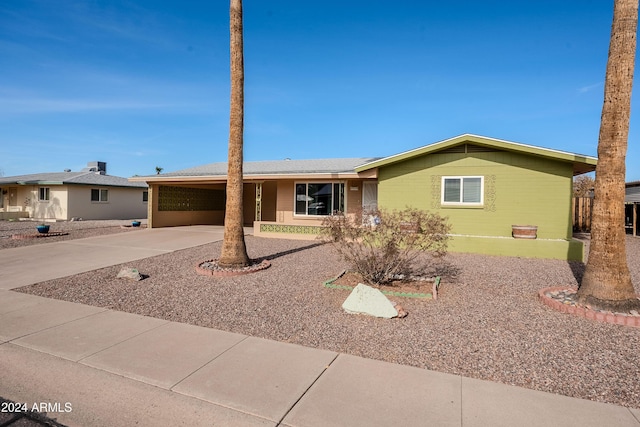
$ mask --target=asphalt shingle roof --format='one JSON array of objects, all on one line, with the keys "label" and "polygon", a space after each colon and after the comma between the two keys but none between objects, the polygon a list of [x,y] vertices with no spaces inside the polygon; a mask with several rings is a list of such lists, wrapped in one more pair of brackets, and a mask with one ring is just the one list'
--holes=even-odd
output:
[{"label": "asphalt shingle roof", "polygon": [[119,187],[130,187],[145,188],[148,186],[143,182],[131,182],[126,178],[108,175],[103,175],[93,172],[88,172],[64,172],[42,173],[5,177],[0,177],[0,185],[6,184],[33,185],[63,185],[67,184],[104,186]]},{"label": "asphalt shingle roof", "polygon": [[[379,159],[368,157],[366,158],[344,158],[328,159],[294,160],[256,161],[244,162],[243,167],[244,175],[262,175],[277,174],[281,175],[294,174],[337,173],[345,173],[354,172],[355,167]],[[227,162],[217,162],[203,165],[168,173],[159,175],[165,177],[194,176],[225,176],[227,173]]]}]

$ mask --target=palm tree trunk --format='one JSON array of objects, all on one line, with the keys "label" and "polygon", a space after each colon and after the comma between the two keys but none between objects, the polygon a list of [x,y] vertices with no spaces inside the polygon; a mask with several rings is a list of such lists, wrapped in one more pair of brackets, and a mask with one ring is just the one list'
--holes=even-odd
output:
[{"label": "palm tree trunk", "polygon": [[640,301],[636,297],[626,259],[624,218],[625,178],[625,164],[630,116],[630,106],[636,45],[636,33],[638,18],[638,0],[615,0],[613,21],[605,83],[605,91],[598,146],[598,160],[594,190],[594,199],[590,249],[588,261],[578,294],[579,301],[597,308],[618,311],[625,311],[640,307]]},{"label": "palm tree trunk", "polygon": [[230,0],[230,58],[231,80],[230,123],[230,132],[228,148],[228,164],[223,246],[218,264],[223,267],[236,268],[247,266],[250,262],[245,246],[243,223],[243,130],[244,108],[244,80],[243,45],[242,0]]}]

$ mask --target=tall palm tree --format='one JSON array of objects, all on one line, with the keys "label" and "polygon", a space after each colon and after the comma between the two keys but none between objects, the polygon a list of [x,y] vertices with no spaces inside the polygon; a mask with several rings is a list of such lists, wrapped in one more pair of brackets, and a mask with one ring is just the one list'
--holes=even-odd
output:
[{"label": "tall palm tree", "polygon": [[231,82],[230,117],[230,130],[228,148],[228,165],[226,194],[227,198],[225,211],[223,244],[218,264],[223,267],[236,268],[247,266],[250,262],[245,246],[243,223],[243,130],[244,108],[244,80],[242,0],[230,0],[230,60]]},{"label": "tall palm tree", "polygon": [[615,0],[613,20],[605,82],[604,104],[602,111],[598,147],[598,163],[596,169],[590,251],[587,266],[578,293],[578,300],[593,307],[617,311],[625,311],[640,308],[640,301],[636,298],[626,258],[624,218],[625,176],[625,164],[630,116],[630,106],[636,46],[636,34],[638,19],[638,0]]}]

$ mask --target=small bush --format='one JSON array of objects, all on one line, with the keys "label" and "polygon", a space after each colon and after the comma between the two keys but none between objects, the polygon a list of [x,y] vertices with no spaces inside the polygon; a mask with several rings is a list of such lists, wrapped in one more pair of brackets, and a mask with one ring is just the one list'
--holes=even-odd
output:
[{"label": "small bush", "polygon": [[325,217],[320,239],[333,244],[338,252],[365,281],[374,284],[386,284],[399,278],[420,275],[429,267],[428,262],[418,263],[418,259],[425,252],[435,257],[446,254],[450,227],[446,219],[437,214],[408,207],[402,211],[385,211],[361,212],[356,215]]}]

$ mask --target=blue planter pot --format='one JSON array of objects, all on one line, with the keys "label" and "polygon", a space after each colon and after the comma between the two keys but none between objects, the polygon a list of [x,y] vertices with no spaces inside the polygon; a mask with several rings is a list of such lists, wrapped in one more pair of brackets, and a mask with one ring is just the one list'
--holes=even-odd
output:
[{"label": "blue planter pot", "polygon": [[48,233],[50,228],[50,226],[48,225],[39,225],[36,227],[39,233]]},{"label": "blue planter pot", "polygon": [[139,227],[141,224],[141,222],[139,221],[132,221],[132,226],[135,227]]}]

